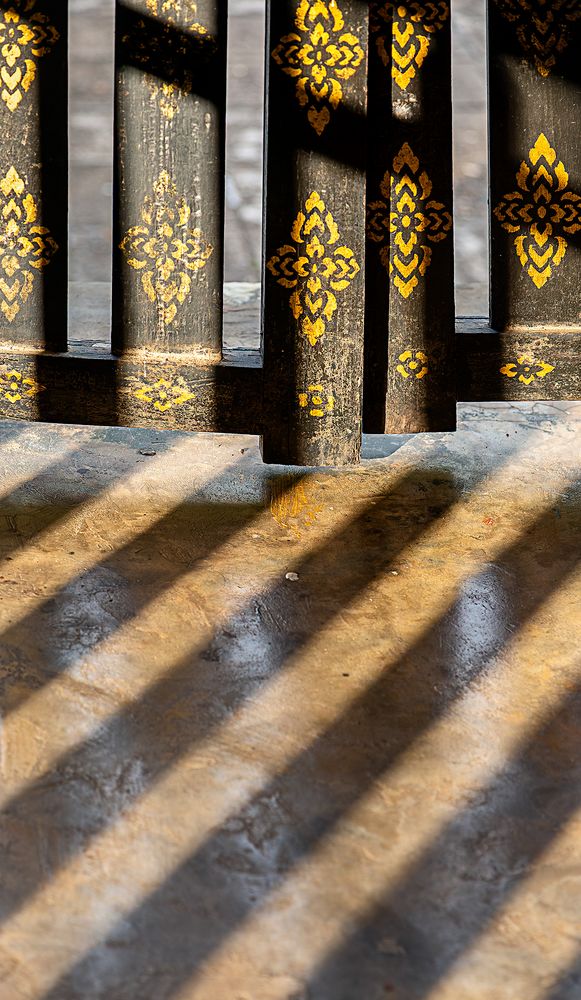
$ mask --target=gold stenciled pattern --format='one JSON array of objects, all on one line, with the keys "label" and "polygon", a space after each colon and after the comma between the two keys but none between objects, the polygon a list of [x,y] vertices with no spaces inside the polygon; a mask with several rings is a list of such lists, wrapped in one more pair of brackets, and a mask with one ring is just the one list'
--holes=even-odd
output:
[{"label": "gold stenciled pattern", "polygon": [[581,231],[581,197],[569,189],[569,175],[546,136],[541,134],[529,152],[528,161],[522,161],[516,176],[518,190],[507,193],[494,210],[494,215],[506,231],[515,235],[514,243],[519,260],[534,284],[540,290],[554,274],[554,270],[564,259],[568,246],[567,237]]},{"label": "gold stenciled pattern", "polygon": [[145,383],[133,392],[134,397],[148,404],[152,408],[162,413],[166,412],[174,407],[178,407],[195,398],[195,394],[191,392],[186,382],[182,376],[171,377],[162,377],[150,383]]},{"label": "gold stenciled pattern", "polygon": [[0,77],[1,85],[0,96],[11,112],[15,112],[34,83],[37,73],[37,60],[48,54],[60,36],[47,15],[36,9],[37,0],[13,0],[12,4],[0,11]]},{"label": "gold stenciled pattern", "polygon": [[298,395],[299,406],[304,409],[308,408],[310,417],[322,418],[333,412],[335,405],[335,399],[333,395],[326,391],[322,384],[313,384],[308,386],[307,391]]},{"label": "gold stenciled pattern", "polygon": [[380,258],[402,297],[407,299],[419,284],[419,278],[425,275],[432,259],[432,245],[445,240],[452,228],[452,217],[443,203],[432,198],[432,183],[427,173],[420,168],[420,162],[406,142],[393,160],[393,170],[385,173],[380,188],[385,200],[372,201],[368,204],[367,235],[371,241],[381,245]]},{"label": "gold stenciled pattern", "polygon": [[48,229],[38,224],[38,206],[33,196],[27,192],[25,182],[13,166],[0,181],[0,310],[9,322],[13,322],[32,291],[36,272],[40,271],[48,264],[58,248]]},{"label": "gold stenciled pattern", "polygon": [[314,347],[326,331],[326,322],[330,320],[337,309],[336,293],[346,289],[359,272],[360,268],[353,251],[342,243],[337,224],[318,192],[312,192],[305,204],[304,211],[299,212],[291,230],[291,243],[282,245],[268,261],[267,268],[282,287],[291,290],[289,305],[295,319],[300,321],[300,333]]},{"label": "gold stenciled pattern", "polygon": [[556,65],[559,57],[565,52],[571,42],[574,23],[581,19],[581,6],[578,0],[496,0],[497,5],[505,18],[515,27],[518,40],[525,56],[534,66],[541,76],[547,77]]},{"label": "gold stenciled pattern", "polygon": [[336,0],[299,0],[295,20],[295,31],[283,37],[272,53],[272,57],[284,73],[296,79],[296,95],[299,105],[307,108],[308,121],[317,134],[321,135],[331,119],[331,111],[336,110],[343,99],[343,83],[353,77],[365,59],[364,51],[356,35],[345,30],[344,16]]},{"label": "gold stenciled pattern", "polygon": [[377,51],[385,67],[391,66],[391,75],[401,89],[405,90],[416,76],[428,54],[432,37],[449,20],[450,10],[447,2],[407,3],[400,3],[389,1],[383,4],[375,3],[371,5],[371,32],[375,40]]},{"label": "gold stenciled pattern", "polygon": [[418,380],[422,379],[428,374],[429,368],[427,355],[421,350],[407,349],[398,356],[399,363],[396,367],[397,372],[405,379],[414,378]]},{"label": "gold stenciled pattern", "polygon": [[197,54],[203,58],[214,53],[216,49],[215,40],[204,26],[197,22],[197,5],[191,0],[146,0],[147,9],[158,20],[165,33],[163,47],[152,39],[145,20],[139,19],[132,27],[130,33],[123,36],[124,45],[131,50],[132,57],[146,70],[152,70],[144,73],[145,82],[150,92],[152,101],[157,102],[164,117],[171,121],[178,113],[180,108],[180,98],[191,93],[193,85],[193,78],[190,66],[192,62],[192,49],[195,45]]},{"label": "gold stenciled pattern", "polygon": [[508,363],[500,368],[500,372],[509,379],[518,378],[518,381],[527,386],[531,385],[535,381],[543,378],[554,370],[554,366],[542,361],[536,361],[532,357],[525,355],[519,355],[514,362]]},{"label": "gold stenciled pattern", "polygon": [[33,378],[16,369],[11,369],[4,371],[0,371],[0,398],[4,399],[11,404],[16,404],[25,399],[33,398],[41,392],[45,391],[45,387],[40,384]]},{"label": "gold stenciled pattern", "polygon": [[178,198],[176,188],[167,172],[163,170],[154,187],[153,197],[146,197],[142,210],[142,222],[128,230],[120,245],[129,265],[141,273],[142,286],[150,301],[157,304],[164,325],[170,325],[176,317],[179,305],[184,303],[192,288],[192,274],[204,267],[213,251],[199,229],[190,228],[191,210],[184,198]]}]

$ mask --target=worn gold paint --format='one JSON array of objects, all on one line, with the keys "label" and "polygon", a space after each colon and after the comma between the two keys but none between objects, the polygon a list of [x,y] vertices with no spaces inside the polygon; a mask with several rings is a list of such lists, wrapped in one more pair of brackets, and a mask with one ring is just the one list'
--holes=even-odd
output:
[{"label": "worn gold paint", "polygon": [[142,285],[150,301],[156,303],[164,325],[170,325],[176,317],[179,305],[184,303],[192,288],[192,274],[204,267],[213,251],[200,230],[190,228],[191,210],[184,198],[177,197],[177,190],[168,173],[163,170],[154,186],[153,196],[146,196],[142,210],[142,223],[129,229],[120,246],[130,266],[141,273]]},{"label": "worn gold paint", "polygon": [[371,4],[371,33],[374,38],[379,56],[386,67],[391,66],[391,75],[401,89],[405,90],[416,76],[429,52],[432,36],[448,21],[450,14],[449,6],[446,2],[410,3],[399,3],[390,0],[383,4]]},{"label": "worn gold paint", "polygon": [[295,21],[295,31],[283,37],[272,53],[272,57],[282,71],[296,80],[296,95],[299,105],[307,108],[308,121],[317,134],[321,135],[331,119],[331,112],[337,108],[343,99],[343,83],[352,77],[364,62],[365,54],[357,36],[351,32],[345,31],[344,16],[336,0],[301,0],[297,5]]},{"label": "worn gold paint", "polygon": [[22,400],[32,398],[45,390],[45,388],[33,378],[16,369],[11,369],[4,371],[0,371],[0,398],[4,399],[11,404],[15,404],[21,402]]},{"label": "worn gold paint", "polygon": [[555,269],[564,259],[568,246],[567,237],[581,231],[581,196],[569,189],[569,175],[562,162],[557,160],[557,154],[545,135],[541,134],[529,152],[528,161],[522,161],[516,176],[518,190],[507,193],[494,210],[494,214],[505,230],[515,235],[514,243],[519,260],[534,284],[540,290],[553,275]]},{"label": "worn gold paint", "polygon": [[299,393],[298,398],[300,408],[309,408],[309,415],[317,418],[321,418],[333,412],[335,405],[335,400],[334,396],[327,392],[322,385],[318,384],[308,385],[308,392]]},{"label": "worn gold paint", "polygon": [[382,263],[402,297],[407,299],[419,283],[419,278],[425,275],[432,258],[432,245],[445,239],[452,229],[452,217],[443,204],[431,198],[432,183],[426,172],[420,170],[420,162],[406,142],[394,159],[392,172],[387,171],[380,186],[384,199],[370,202],[368,207],[367,234],[370,240],[382,246],[380,256]]},{"label": "worn gold paint", "polygon": [[542,379],[551,372],[554,371],[554,366],[542,361],[537,361],[526,355],[521,355],[517,357],[515,362],[507,363],[500,368],[500,372],[508,378],[518,378],[518,381],[528,386],[538,379]]},{"label": "worn gold paint", "polygon": [[292,291],[289,303],[294,318],[300,321],[300,334],[314,347],[326,331],[326,321],[330,320],[337,308],[336,293],[346,289],[359,272],[360,268],[353,251],[342,243],[336,221],[317,192],[312,192],[305,204],[304,211],[299,212],[291,228],[291,242],[279,248],[267,263],[267,267],[280,285]]},{"label": "worn gold paint", "polygon": [[273,519],[285,530],[290,531],[300,538],[301,528],[311,528],[316,522],[317,517],[324,508],[314,502],[309,485],[305,480],[296,481],[293,477],[286,475],[278,478],[271,484],[271,493],[270,508]]},{"label": "worn gold paint", "polygon": [[37,224],[38,206],[33,196],[27,192],[25,183],[13,166],[0,181],[0,309],[8,322],[13,322],[20,310],[22,304],[26,302],[32,291],[36,273],[47,265],[58,248],[48,229]]},{"label": "worn gold paint", "polygon": [[423,351],[419,350],[407,349],[398,356],[399,363],[396,367],[397,372],[405,379],[412,378],[420,380],[428,374],[429,369],[427,356]]},{"label": "worn gold paint", "polygon": [[49,53],[60,36],[46,14],[36,10],[36,0],[13,0],[10,6],[0,11],[0,78],[1,84],[0,97],[12,113],[16,111],[34,83],[37,73],[37,61]]},{"label": "worn gold paint", "polygon": [[133,391],[134,397],[149,404],[154,409],[163,413],[175,407],[180,406],[195,398],[195,394],[191,392],[185,380],[180,376],[169,378],[162,377],[150,384],[142,384],[139,389]]},{"label": "worn gold paint", "polygon": [[497,5],[505,18],[513,24],[520,45],[527,60],[533,64],[540,76],[547,77],[571,42],[574,23],[581,19],[581,6],[577,0],[503,0],[496,0]]}]

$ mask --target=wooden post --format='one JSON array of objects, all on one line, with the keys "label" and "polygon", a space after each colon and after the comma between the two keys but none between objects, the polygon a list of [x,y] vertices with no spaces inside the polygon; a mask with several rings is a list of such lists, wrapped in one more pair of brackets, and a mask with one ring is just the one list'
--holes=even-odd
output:
[{"label": "wooden post", "polygon": [[65,352],[67,343],[68,116],[67,63],[68,3],[56,4],[41,0],[16,0],[11,4],[3,4],[0,13],[0,128],[2,137],[0,159],[0,341]]},{"label": "wooden post", "polygon": [[361,0],[277,0],[268,4],[267,47],[266,157],[263,308],[264,408],[263,458],[266,462],[302,465],[343,465],[357,462],[360,454],[364,302],[364,222],[366,75],[368,4]]},{"label": "wooden post", "polygon": [[452,145],[450,11],[448,2],[401,4],[389,2],[371,3],[367,216],[365,431],[399,433],[454,429],[456,425],[456,393],[452,211]]},{"label": "wooden post", "polygon": [[[580,269],[581,222],[581,156],[580,127],[581,105],[581,63],[578,56],[581,39],[581,5],[562,0],[547,4],[525,4],[512,0],[489,0],[490,185],[491,225],[491,326],[500,332],[526,328],[562,329],[581,328]],[[555,365],[557,346],[554,354],[544,360]]]},{"label": "wooden post", "polygon": [[226,66],[226,0],[118,0],[116,34],[116,156],[113,285],[113,351],[121,354],[138,348],[164,352],[180,352],[213,362],[220,358],[222,321],[224,149]]}]

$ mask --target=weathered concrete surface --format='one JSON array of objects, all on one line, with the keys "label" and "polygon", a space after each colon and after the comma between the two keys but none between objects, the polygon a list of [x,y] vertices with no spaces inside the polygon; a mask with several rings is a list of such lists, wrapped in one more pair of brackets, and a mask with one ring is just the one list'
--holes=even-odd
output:
[{"label": "weathered concrete surface", "polygon": [[581,737],[579,405],[464,408],[459,434],[368,441],[366,463],[354,472],[310,471],[301,476],[260,465],[256,439],[1,424],[0,467],[2,471],[0,696],[1,734],[0,1000],[525,1000],[573,1000],[580,996],[581,896]]}]

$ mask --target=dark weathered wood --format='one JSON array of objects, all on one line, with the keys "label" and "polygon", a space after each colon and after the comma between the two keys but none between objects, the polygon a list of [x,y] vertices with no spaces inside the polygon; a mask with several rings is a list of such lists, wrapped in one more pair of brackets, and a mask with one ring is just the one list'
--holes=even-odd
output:
[{"label": "dark weathered wood", "polygon": [[0,352],[0,418],[118,426],[153,426],[190,431],[212,431],[259,434],[261,427],[261,373],[259,352],[233,351],[218,365],[201,365],[191,358],[169,354],[163,356],[148,349],[127,360],[110,355],[94,356],[76,352],[72,343],[69,354]]},{"label": "dark weathered wood", "polygon": [[564,328],[581,325],[580,269],[581,225],[581,153],[580,130],[581,102],[581,63],[578,52],[581,41],[581,5],[574,0],[554,0],[549,4],[536,0],[489,0],[490,181],[491,229],[491,325],[497,330],[536,326]]},{"label": "dark weathered wood", "polygon": [[300,465],[342,465],[357,462],[360,451],[363,337],[364,197],[367,23],[369,7],[360,0],[326,0],[320,3],[296,0],[280,0],[268,4],[267,57],[265,252],[263,303],[264,403],[263,460]]},{"label": "dark weathered wood", "polygon": [[113,350],[119,353],[146,346],[167,351],[188,352],[212,359],[220,357],[222,318],[224,149],[226,66],[226,0],[174,0],[118,0],[116,34],[116,157],[114,245]]},{"label": "dark weathered wood", "polygon": [[398,433],[454,429],[456,424],[453,243],[452,226],[452,143],[450,23],[449,3],[441,1],[403,6],[391,2],[371,3],[367,197],[365,426],[372,431]]},{"label": "dark weathered wood", "polygon": [[48,0],[15,0],[1,5],[0,34],[0,226],[2,237],[0,260],[0,341],[19,343],[56,350],[66,350],[67,284],[68,163],[67,56],[68,2],[52,3]]}]

